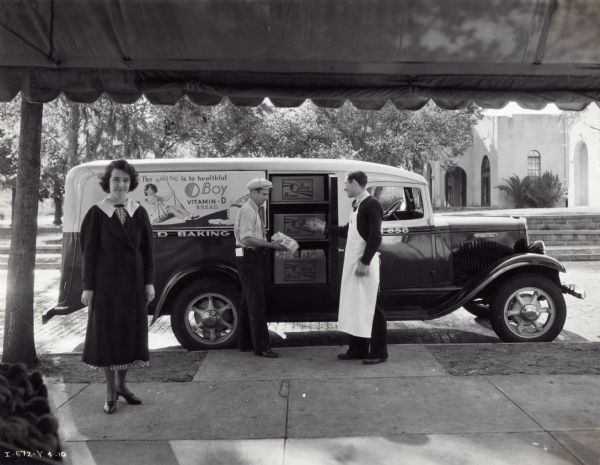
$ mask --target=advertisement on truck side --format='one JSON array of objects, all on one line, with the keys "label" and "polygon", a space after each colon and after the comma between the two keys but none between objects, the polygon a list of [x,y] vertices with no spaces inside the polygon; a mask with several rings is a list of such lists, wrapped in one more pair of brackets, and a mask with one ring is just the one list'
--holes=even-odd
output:
[{"label": "advertisement on truck side", "polygon": [[166,227],[175,228],[232,228],[239,209],[248,199],[247,183],[252,179],[266,176],[263,171],[216,172],[199,172],[188,171],[184,172],[139,172],[139,187],[130,196],[146,209],[154,228]]}]

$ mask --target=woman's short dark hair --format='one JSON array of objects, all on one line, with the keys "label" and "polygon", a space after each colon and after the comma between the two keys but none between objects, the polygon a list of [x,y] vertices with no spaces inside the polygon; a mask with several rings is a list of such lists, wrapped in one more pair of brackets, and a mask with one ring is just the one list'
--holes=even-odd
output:
[{"label": "woman's short dark hair", "polygon": [[363,188],[367,185],[368,181],[367,174],[362,171],[352,171],[354,172],[349,172],[347,175],[347,179],[350,183],[354,180]]},{"label": "woman's short dark hair", "polygon": [[118,169],[126,172],[130,176],[130,181],[129,192],[135,190],[138,185],[138,174],[134,167],[130,164],[124,159],[113,160],[106,168],[105,171],[100,180],[100,185],[104,192],[109,193],[111,188],[109,186],[110,182],[110,178],[114,169]]},{"label": "woman's short dark hair", "polygon": [[144,194],[149,189],[153,191],[155,194],[159,191],[158,190],[156,185],[152,183],[149,183],[144,186]]}]

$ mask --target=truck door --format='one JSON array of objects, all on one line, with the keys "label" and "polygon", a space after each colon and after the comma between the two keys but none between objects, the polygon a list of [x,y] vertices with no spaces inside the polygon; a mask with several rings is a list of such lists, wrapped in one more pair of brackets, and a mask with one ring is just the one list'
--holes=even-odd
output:
[{"label": "truck door", "polygon": [[384,210],[384,219],[382,224],[381,265],[380,285],[382,298],[386,310],[407,312],[419,310],[424,299],[431,295],[432,269],[433,264],[432,249],[433,227],[427,219],[430,213],[426,209],[423,202],[424,194],[420,186],[398,184],[388,182],[371,184],[368,189],[372,195],[380,201]]},{"label": "truck door", "polygon": [[268,291],[269,306],[277,310],[277,318],[281,321],[313,321],[330,318],[335,319],[337,312],[337,300],[339,289],[337,241],[329,241],[323,233],[311,231],[305,227],[307,220],[315,216],[331,225],[337,225],[337,177],[327,174],[291,174],[274,174],[269,177],[273,184],[269,206],[269,235],[280,232],[295,239],[299,245],[299,249],[293,253],[282,251],[270,251],[270,271]]}]

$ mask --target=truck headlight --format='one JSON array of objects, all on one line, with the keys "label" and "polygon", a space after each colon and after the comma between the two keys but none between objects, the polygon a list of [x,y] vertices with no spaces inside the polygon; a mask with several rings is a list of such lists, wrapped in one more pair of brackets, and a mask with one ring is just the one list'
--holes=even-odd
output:
[{"label": "truck headlight", "polygon": [[541,254],[545,254],[546,252],[546,248],[544,242],[540,240],[539,240],[532,243],[528,246],[528,252],[532,253]]}]

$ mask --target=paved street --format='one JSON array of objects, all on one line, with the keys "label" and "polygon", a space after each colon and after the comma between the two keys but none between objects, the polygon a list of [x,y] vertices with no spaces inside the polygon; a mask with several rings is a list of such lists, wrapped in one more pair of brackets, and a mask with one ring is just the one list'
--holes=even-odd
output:
[{"label": "paved street", "polygon": [[[41,315],[47,309],[55,305],[58,293],[59,272],[55,270],[36,270],[35,317],[35,338],[39,353],[59,353],[81,351],[87,320],[87,311],[83,310],[66,317],[56,317],[45,325],[41,325]],[[490,328],[487,321],[477,319],[463,309],[442,318],[426,322],[389,322],[391,343],[440,343],[497,342],[498,338]],[[583,285],[588,293],[587,298],[582,301],[567,295],[568,316],[565,328],[557,340],[563,342],[600,341],[600,262],[565,262],[568,273],[563,280]],[[275,345],[283,346],[302,345],[320,345],[343,344],[343,336],[335,331],[336,323],[317,323],[271,323],[270,328],[275,339]],[[150,349],[176,348],[180,346],[172,334],[168,317],[163,317],[150,329]],[[5,292],[1,291],[0,296],[0,337],[3,336],[5,299]],[[0,270],[0,281],[3,289],[6,282],[6,270]]]}]

